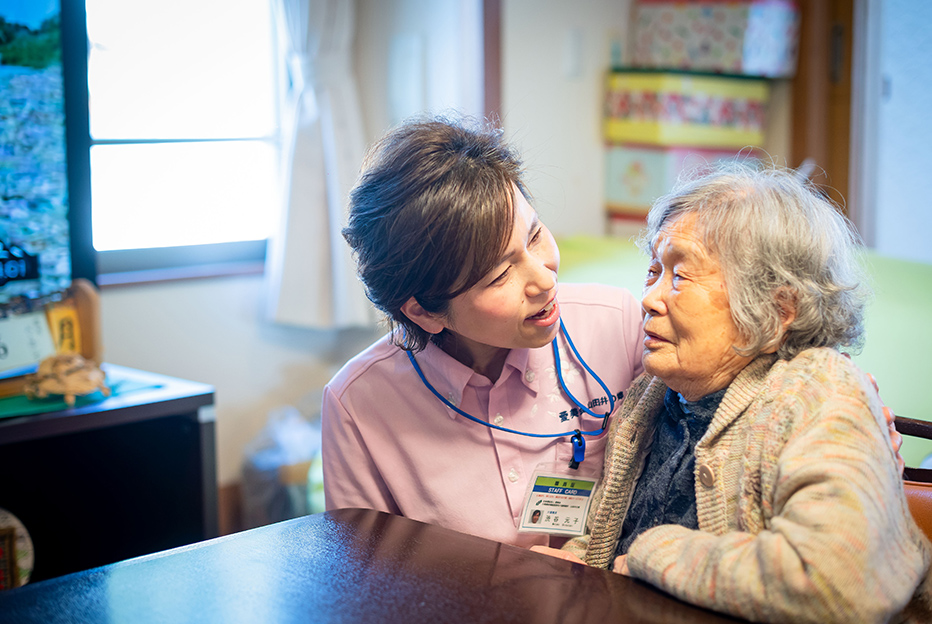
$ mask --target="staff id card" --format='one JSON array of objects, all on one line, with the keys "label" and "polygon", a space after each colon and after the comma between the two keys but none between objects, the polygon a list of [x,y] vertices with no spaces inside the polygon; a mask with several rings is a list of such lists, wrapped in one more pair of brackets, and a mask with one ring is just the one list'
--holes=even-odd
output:
[{"label": "staff id card", "polygon": [[560,470],[547,470],[539,468],[534,472],[518,528],[518,532],[532,532],[571,536],[584,535],[588,513],[598,479],[594,473],[583,473],[569,475]]}]

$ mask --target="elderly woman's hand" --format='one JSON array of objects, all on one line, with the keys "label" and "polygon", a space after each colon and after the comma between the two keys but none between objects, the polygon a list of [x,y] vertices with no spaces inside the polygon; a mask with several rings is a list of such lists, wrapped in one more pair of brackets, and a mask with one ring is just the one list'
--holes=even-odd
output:
[{"label": "elderly woman's hand", "polygon": [[621,555],[616,557],[614,561],[612,570],[616,573],[628,576],[630,575],[626,559],[627,555]]}]

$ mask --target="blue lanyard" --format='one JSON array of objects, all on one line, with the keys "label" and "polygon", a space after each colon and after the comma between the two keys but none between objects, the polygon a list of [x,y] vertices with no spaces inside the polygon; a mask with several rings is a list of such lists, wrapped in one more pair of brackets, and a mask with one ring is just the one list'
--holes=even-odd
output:
[{"label": "blue lanyard", "polygon": [[584,459],[585,453],[585,440],[583,436],[597,436],[603,432],[614,409],[615,397],[604,382],[597,376],[585,362],[578,352],[561,318],[560,323],[560,329],[577,360],[584,368],[597,382],[606,394],[609,401],[609,410],[603,415],[596,414],[580,402],[568,389],[563,378],[557,336],[551,342],[555,361],[555,367],[560,386],[567,397],[584,412],[597,418],[602,418],[601,427],[597,430],[582,431],[578,428],[574,431],[546,434],[524,432],[495,425],[473,416],[458,408],[435,389],[426,378],[411,351],[406,352],[414,368],[424,385],[445,405],[460,415],[472,421],[490,428],[509,433],[531,437],[541,438],[571,436],[571,441],[573,445],[573,459],[569,466],[575,470]]}]

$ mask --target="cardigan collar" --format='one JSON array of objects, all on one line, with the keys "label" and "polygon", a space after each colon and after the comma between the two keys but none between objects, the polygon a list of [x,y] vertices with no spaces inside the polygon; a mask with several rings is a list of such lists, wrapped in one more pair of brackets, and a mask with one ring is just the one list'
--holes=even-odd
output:
[{"label": "cardigan collar", "polygon": [[761,395],[769,373],[778,358],[773,354],[762,354],[757,357],[741,371],[729,386],[719,406],[707,431],[697,446],[706,446],[744,412],[757,397]]},{"label": "cardigan collar", "polygon": [[[661,379],[644,374],[633,383],[625,400],[625,409],[630,409],[629,416],[613,420],[603,478],[605,483],[613,483],[611,492],[603,492],[590,519],[591,534],[586,553],[586,561],[589,565],[605,568],[610,566],[628,504],[650,448],[657,417],[663,406],[663,399],[668,388]],[[696,448],[707,445],[741,414],[760,395],[770,370],[776,361],[775,355],[761,355],[742,370],[726,391],[709,427]],[[623,503],[620,512],[610,504],[604,504],[608,498]],[[627,402],[636,401],[633,406]]]}]

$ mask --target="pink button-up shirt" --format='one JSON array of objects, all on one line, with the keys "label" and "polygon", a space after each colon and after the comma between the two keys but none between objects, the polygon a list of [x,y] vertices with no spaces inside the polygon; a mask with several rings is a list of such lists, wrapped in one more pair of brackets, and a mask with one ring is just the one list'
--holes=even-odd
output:
[{"label": "pink button-up shirt", "polygon": [[[533,472],[539,464],[549,462],[569,463],[573,451],[569,436],[537,438],[497,431],[466,419],[443,404],[422,383],[405,353],[384,337],[347,363],[326,387],[323,402],[323,469],[327,508],[361,507],[381,510],[506,543],[526,546],[549,543],[548,535],[517,533],[516,526]],[[535,349],[514,349],[508,354],[501,376],[494,384],[432,344],[415,356],[428,381],[458,408],[487,422],[526,433],[555,433],[599,429],[602,420],[586,415],[581,417],[559,387],[551,345]],[[639,302],[626,290],[603,285],[561,283],[559,295],[562,318],[579,353],[617,398],[641,370],[642,328]],[[561,334],[559,340],[563,378],[571,392],[585,406],[606,396],[600,385],[577,362]],[[597,437],[587,436],[585,466],[601,471],[605,433]],[[596,405],[591,411],[603,414],[608,405]]]}]

